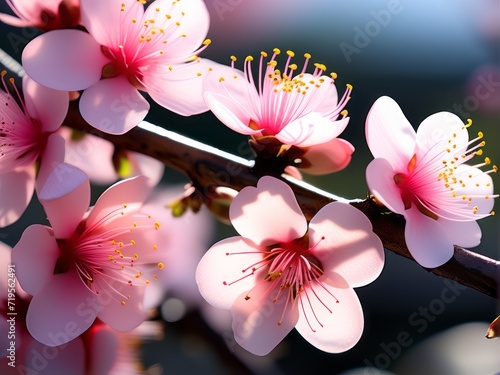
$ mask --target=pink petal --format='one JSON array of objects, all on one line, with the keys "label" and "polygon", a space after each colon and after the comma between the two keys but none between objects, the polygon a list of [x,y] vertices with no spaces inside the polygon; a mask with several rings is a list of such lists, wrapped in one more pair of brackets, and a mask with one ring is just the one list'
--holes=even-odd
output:
[{"label": "pink petal", "polygon": [[108,303],[100,305],[102,308],[98,314],[99,319],[112,328],[118,331],[129,331],[140,325],[146,319],[147,314],[143,307],[144,291],[145,286],[134,286],[132,287],[124,283],[117,287],[118,291],[129,297],[128,299],[125,299],[125,305],[121,305],[121,301],[114,300],[109,297]]},{"label": "pink petal", "polygon": [[279,242],[287,242],[302,237],[307,229],[307,223],[291,189],[287,184],[275,178],[268,176],[264,176],[258,182],[257,187],[246,186],[235,198],[230,207],[229,214],[232,225],[241,236],[251,240],[258,245],[264,246]]},{"label": "pink petal", "polygon": [[254,86],[245,77],[241,71],[228,67],[221,66],[220,68],[207,74],[203,83],[203,94],[205,102],[208,107],[223,124],[235,131],[242,134],[256,134],[261,132],[259,130],[250,129],[249,124],[251,119],[257,120],[258,116],[255,109],[260,100]]},{"label": "pink petal", "polygon": [[411,254],[414,258],[422,267],[429,268],[434,268],[442,265],[448,261],[453,256],[454,250],[453,244],[442,226],[435,220],[423,214],[415,206],[405,211],[406,224],[405,227],[405,240],[408,248]]},{"label": "pink petal", "polygon": [[240,237],[231,237],[220,241],[215,244],[208,250],[199,263],[196,270],[196,280],[202,297],[209,303],[218,308],[225,309],[229,309],[240,294],[251,289],[255,284],[257,276],[244,277],[252,273],[252,265],[262,260],[263,256],[259,251],[253,244],[246,242]]},{"label": "pink petal", "polygon": [[304,168],[299,168],[304,172],[313,175],[319,175],[331,173],[339,171],[345,168],[350,163],[354,150],[355,150],[351,143],[339,138],[334,138],[328,142],[310,147],[301,158],[311,165]]},{"label": "pink petal", "polygon": [[405,210],[403,201],[402,200],[400,190],[394,181],[394,177],[395,173],[390,163],[386,159],[378,158],[371,161],[367,167],[366,172],[366,180],[370,191],[377,199],[379,201],[390,210],[396,213],[403,214]]},{"label": "pink petal", "polygon": [[16,265],[16,275],[23,289],[29,294],[34,295],[50,280],[53,275],[56,263],[61,254],[52,230],[50,228],[36,224],[25,229],[19,241],[12,250],[12,263]]},{"label": "pink petal", "polygon": [[365,129],[367,142],[371,152],[374,158],[383,158],[387,160],[397,172],[406,172],[408,163],[415,153],[416,136],[413,128],[404,115],[398,104],[391,98],[384,96],[376,100],[372,106],[367,116]]},{"label": "pink petal", "polygon": [[26,20],[18,18],[8,14],[2,13],[0,13],[0,22],[4,23],[8,25],[21,28],[22,27],[30,27],[35,26],[33,20]]},{"label": "pink petal", "polygon": [[[317,348],[329,353],[338,353],[347,351],[355,345],[359,340],[362,334],[364,325],[364,319],[361,305],[357,296],[353,289],[348,286],[346,281],[337,275],[328,280],[322,280],[324,288],[316,284],[314,290],[316,296],[309,290],[304,291],[301,295],[302,303],[299,310],[300,316],[296,328],[299,333],[311,344]],[[310,303],[303,296],[305,292],[309,293]],[[328,310],[321,302],[325,303],[331,311]],[[340,302],[335,304],[335,297]]]},{"label": "pink petal", "polygon": [[[462,152],[465,152],[468,141],[468,132],[463,123],[457,115],[449,112],[439,112],[428,117],[420,124],[417,130],[416,136],[418,153],[417,159],[426,153],[432,148],[434,148],[433,153],[425,158],[431,159],[437,153],[443,152],[447,147],[451,147],[453,144],[457,146],[457,150],[462,149]],[[435,147],[441,142],[442,147]],[[449,144],[448,140],[454,142]]]},{"label": "pink petal", "polygon": [[284,127],[275,137],[285,144],[295,145],[301,147],[308,147],[313,146],[327,142],[339,135],[344,130],[348,123],[349,118],[347,117],[337,121],[333,121],[317,112],[312,112],[292,122]]},{"label": "pink petal", "polygon": [[[283,297],[274,302],[273,300],[279,293],[277,289],[269,291],[269,284],[265,282],[259,284],[249,292],[250,299],[247,299],[247,293],[241,294],[235,301],[231,309],[233,317],[232,328],[236,342],[245,349],[253,354],[262,356],[266,355],[278,345],[294,327],[299,317],[298,309],[296,304],[287,306]],[[280,293],[282,297],[286,293]]]},{"label": "pink petal", "polygon": [[333,202],[323,207],[312,219],[309,225],[309,245],[322,264],[327,277],[333,272],[341,275],[351,287],[363,286],[375,280],[380,274],[383,268],[385,256],[382,241],[373,233],[371,223],[365,215],[355,208],[345,203]]},{"label": "pink petal", "polygon": [[160,161],[156,159],[143,154],[132,152],[128,152],[127,154],[130,165],[131,163],[131,168],[130,175],[125,177],[129,177],[133,176],[142,175],[148,178],[148,184],[152,187],[156,186],[159,183],[163,176],[165,168],[165,165]]},{"label": "pink petal", "polygon": [[29,165],[25,167],[19,167],[12,171],[0,173],[0,228],[5,227],[17,221],[25,211],[32,198],[35,186],[35,165]]},{"label": "pink petal", "polygon": [[65,142],[63,138],[58,134],[52,134],[48,137],[45,149],[42,155],[40,167],[36,181],[36,190],[39,191],[46,182],[49,176],[53,171],[57,167],[64,162],[65,154]]},{"label": "pink petal", "polygon": [[208,108],[203,98],[202,86],[203,82],[203,76],[207,73],[208,69],[218,64],[206,59],[198,59],[194,62],[184,64],[174,65],[171,72],[164,66],[165,71],[160,70],[156,73],[145,71],[143,83],[152,99],[161,106],[171,111],[184,116],[188,116],[205,112]]},{"label": "pink petal", "polygon": [[191,0],[187,2],[182,1],[173,3],[171,0],[155,0],[152,6],[148,7],[144,15],[144,19],[154,18],[158,17],[158,13],[155,8],[160,8],[159,14],[163,18],[165,13],[171,15],[171,25],[179,20],[179,25],[174,27],[174,31],[171,36],[167,36],[171,45],[166,46],[165,51],[168,55],[177,57],[184,56],[189,57],[194,51],[198,49],[206,37],[208,32],[210,19],[208,11],[204,1],[200,0]]},{"label": "pink petal", "polygon": [[[144,13],[144,7],[139,1],[131,0],[110,1],[90,0],[81,0],[81,13],[82,23],[97,42],[101,45],[113,48],[116,48],[124,42],[124,35],[129,33],[134,34],[133,30],[137,33],[142,24],[141,22],[133,23],[131,18],[135,18],[140,21]],[[124,3],[124,12],[120,11]]]},{"label": "pink petal", "polygon": [[33,118],[39,121],[44,132],[55,132],[61,125],[66,116],[69,106],[69,96],[67,92],[63,91],[54,90],[39,84],[27,76],[23,77],[23,90],[25,102],[29,115]]},{"label": "pink petal", "polygon": [[86,32],[68,29],[51,31],[43,34],[32,40],[24,49],[22,55],[22,64],[28,75],[37,82],[53,89],[65,91],[76,91],[88,88],[100,80],[103,66],[109,61],[102,54],[100,45]]},{"label": "pink petal", "polygon": [[38,193],[38,197],[43,206],[49,221],[54,231],[56,238],[66,238],[71,236],[82,219],[90,204],[90,185],[88,177],[85,173],[70,164],[62,163],[57,166],[49,176],[45,184]]},{"label": "pink petal", "polygon": [[85,285],[74,271],[65,273],[53,275],[48,282],[43,285],[34,296],[30,303],[26,319],[27,327],[32,336],[37,340],[46,345],[51,346],[63,345],[79,336],[88,329],[95,319],[96,315],[95,309],[90,307],[86,304],[87,299],[91,299],[94,295]]},{"label": "pink petal", "polygon": [[89,176],[91,182],[104,185],[108,185],[118,180],[112,159],[114,151],[114,145],[110,142],[102,138],[90,134],[86,134],[76,139],[71,138],[74,131],[64,126],[57,132],[62,135],[66,142],[66,151],[64,161],[79,168]]},{"label": "pink petal", "polygon": [[108,188],[98,199],[95,205],[91,210],[87,219],[87,225],[89,226],[94,224],[113,211],[123,209],[124,204],[127,204],[127,212],[133,212],[139,209],[147,197],[151,190],[148,184],[147,178],[142,176],[138,176],[129,179],[120,181]]},{"label": "pink petal", "polygon": [[[47,346],[35,340],[30,340],[28,347],[23,350],[26,354],[25,360],[27,372],[21,372],[27,374],[35,374],[35,372],[29,372],[36,367],[36,375],[84,375],[86,372],[86,355],[83,340],[77,338],[69,343],[53,348]],[[24,367],[19,366],[20,369]]]},{"label": "pink petal", "polygon": [[437,221],[441,227],[443,231],[450,239],[453,244],[463,247],[474,247],[480,244],[480,242],[482,235],[480,227],[476,221],[462,222],[450,220],[439,218]]},{"label": "pink petal", "polygon": [[148,112],[150,107],[147,101],[129,82],[126,78],[120,76],[115,78],[103,79],[83,92],[80,101],[80,111],[84,119],[92,126],[106,133],[113,134],[121,134],[125,133],[137,125],[144,119]]},{"label": "pink petal", "polygon": [[105,325],[102,325],[97,328],[93,328],[92,334],[90,338],[91,339],[90,348],[90,366],[91,370],[90,373],[96,375],[108,375],[115,364],[117,360],[117,356],[119,344],[118,335]]}]

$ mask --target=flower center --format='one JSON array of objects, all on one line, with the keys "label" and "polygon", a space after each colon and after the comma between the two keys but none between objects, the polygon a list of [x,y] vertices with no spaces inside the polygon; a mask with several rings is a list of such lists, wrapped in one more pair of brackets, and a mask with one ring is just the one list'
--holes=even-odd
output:
[{"label": "flower center", "polygon": [[[493,165],[492,169],[484,172],[478,168],[492,164],[487,156],[483,162],[472,166],[461,165],[476,156],[480,156],[484,153],[481,148],[486,145],[482,132],[478,132],[478,136],[463,146],[458,146],[458,133],[452,131],[450,136],[441,141],[437,142],[418,158],[416,153],[409,162],[406,171],[394,175],[394,181],[400,190],[401,196],[405,209],[410,209],[414,204],[421,213],[436,220],[440,217],[456,220],[475,220],[479,218],[476,214],[481,211],[480,207],[486,200],[499,196],[488,193],[492,188],[492,180],[485,175],[497,172],[497,166]],[[472,124],[471,120],[458,131],[464,131]],[[488,214],[494,214],[493,210]],[[479,214],[486,216],[484,212]],[[471,149],[466,149],[472,145]]]},{"label": "flower center", "polygon": [[[257,279],[256,286],[263,283],[270,283],[267,294],[273,303],[284,302],[284,308],[280,319],[276,324],[281,325],[284,316],[288,308],[292,308],[298,303],[305,315],[311,329],[315,331],[305,311],[304,304],[308,305],[319,325],[323,326],[314,312],[314,306],[319,306],[312,302],[313,298],[318,299],[321,305],[330,312],[333,312],[328,307],[329,301],[322,301],[314,289],[321,288],[328,291],[321,279],[324,274],[323,264],[311,251],[318,245],[309,246],[309,239],[307,234],[301,238],[288,243],[279,243],[259,251],[263,256],[262,260],[249,266],[243,270],[245,276],[229,283],[224,280],[223,284],[230,286],[243,279],[254,275]],[[244,300],[250,300],[253,289],[247,292]],[[340,301],[329,292],[328,292],[336,304]],[[225,255],[240,255],[246,253],[228,253]],[[325,240],[323,236],[320,241]]]},{"label": "flower center", "polygon": [[151,216],[138,213],[126,213],[128,205],[124,204],[122,209],[113,211],[92,225],[88,227],[86,221],[82,221],[72,237],[67,239],[58,239],[58,244],[61,251],[61,255],[56,265],[55,273],[64,273],[72,270],[76,271],[82,281],[91,292],[98,294],[105,290],[124,306],[126,300],[130,298],[125,291],[125,286],[148,285],[151,279],[156,280],[157,276],[154,272],[155,268],[163,269],[164,263],[152,263],[149,259],[149,253],[156,250],[156,244],[149,248],[144,244],[140,243],[140,238],[146,238],[151,230],[157,230],[161,224],[154,221]]},{"label": "flower center", "polygon": [[[153,69],[160,69],[162,76],[173,70],[173,66],[167,64],[177,64],[196,59],[198,54],[210,44],[209,38],[203,42],[203,46],[196,51],[184,56],[168,56],[168,63],[160,59],[165,56],[169,49],[181,42],[188,36],[179,30],[185,15],[183,11],[179,12],[175,9],[180,0],[174,0],[166,12],[159,7],[148,9],[141,20],[133,16],[133,11],[122,3],[120,9],[120,24],[119,39],[113,44],[101,47],[102,53],[112,61],[102,68],[102,78],[112,78],[123,74],[134,87],[143,91],[145,87],[143,80],[144,72]],[[142,5],[146,4],[146,0],[138,0]],[[179,14],[173,17],[172,14]]]}]

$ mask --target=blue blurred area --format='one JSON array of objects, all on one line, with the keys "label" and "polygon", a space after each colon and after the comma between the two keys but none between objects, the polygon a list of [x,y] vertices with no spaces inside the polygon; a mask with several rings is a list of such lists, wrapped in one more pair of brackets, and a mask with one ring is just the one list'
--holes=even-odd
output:
[{"label": "blue blurred area", "polygon": [[[500,71],[500,2],[495,0],[385,1],[314,0],[310,1],[262,0],[205,0],[212,18],[209,36],[213,42],[202,56],[223,63],[230,63],[229,55],[237,55],[241,64],[247,55],[257,56],[261,50],[270,51],[275,47],[296,51],[295,63],[301,66],[303,52],[311,53],[314,61],[324,63],[329,70],[337,72],[339,92],[348,82],[355,87],[348,108],[351,121],[342,137],[350,141],[356,148],[352,163],[346,170],[327,177],[305,177],[309,181],[333,193],[351,198],[363,198],[368,194],[363,170],[371,159],[364,138],[364,121],[372,103],[382,95],[392,96],[399,104],[414,127],[430,114],[444,110],[456,111],[464,120],[470,116],[474,121],[473,131],[484,131],[486,142],[485,153],[498,165],[500,154],[497,144],[500,140],[500,101],[495,109],[485,110],[482,102],[474,95],[474,88],[482,83],[476,69],[486,65]],[[388,251],[386,266],[380,278],[373,283],[357,290],[365,312],[366,326],[362,339],[356,347],[346,353],[336,355],[323,353],[310,346],[297,333],[292,333],[279,348],[276,362],[268,366],[255,366],[248,373],[297,374],[322,371],[328,374],[337,374],[347,369],[374,363],[386,352],[383,345],[397,341],[401,332],[408,332],[411,345],[401,348],[402,354],[415,344],[434,334],[457,324],[472,321],[491,322],[499,312],[496,300],[469,289],[455,288],[411,262]],[[221,344],[215,334],[209,340],[196,336],[196,326],[200,331],[208,329],[191,323],[191,315],[184,322],[167,324],[165,342],[147,345],[144,352],[147,363],[162,362],[167,373],[185,373],[226,374],[239,373],[243,367],[235,367],[231,353],[213,349]],[[234,153],[246,138],[233,132],[221,124],[209,113],[185,119],[154,106],[147,119],[154,123]],[[483,231],[483,242],[474,251],[500,260],[499,215],[479,221]],[[0,47],[19,60],[22,44],[34,35],[33,30],[21,30],[1,25]],[[35,209],[13,227],[20,231],[44,215]],[[439,303],[446,288],[455,290],[456,299],[449,303]],[[494,80],[491,95],[499,97],[500,82]],[[389,371],[398,362],[398,356],[389,360]],[[497,189],[500,184],[499,176],[493,176]],[[167,178],[179,179],[178,175],[167,173]],[[421,314],[426,309],[431,312],[428,318]],[[224,229],[216,235],[220,238],[228,229]],[[246,366],[251,367],[252,360],[247,358]],[[6,5],[2,2],[0,10],[5,11]]]}]

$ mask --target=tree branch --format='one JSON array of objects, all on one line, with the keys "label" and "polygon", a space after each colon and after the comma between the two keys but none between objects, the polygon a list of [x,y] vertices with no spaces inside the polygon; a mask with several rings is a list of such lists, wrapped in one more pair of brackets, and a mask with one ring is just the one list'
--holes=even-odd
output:
[{"label": "tree branch", "polygon": [[[144,122],[124,135],[117,136],[100,132],[89,126],[80,116],[77,103],[73,102],[64,124],[81,131],[99,136],[111,142],[118,148],[142,153],[157,159],[167,166],[183,173],[190,179],[195,187],[205,195],[209,197],[215,187],[223,186],[239,190],[248,185],[255,185],[259,177],[269,171],[267,167],[265,172],[255,167],[254,162],[230,154],[151,124]],[[386,249],[409,259],[413,260],[405,244],[404,235],[404,218],[400,215],[388,213],[386,209],[376,204],[372,199],[360,200],[348,200],[320,190],[309,184],[284,176],[276,176],[286,180],[292,188],[305,215],[309,220],[323,206],[333,201],[341,201],[349,203],[363,212],[371,221],[375,232],[381,239]],[[453,280],[494,298],[498,297],[498,288],[500,281],[500,262],[456,246],[453,258],[445,264],[429,271],[438,276]]]}]

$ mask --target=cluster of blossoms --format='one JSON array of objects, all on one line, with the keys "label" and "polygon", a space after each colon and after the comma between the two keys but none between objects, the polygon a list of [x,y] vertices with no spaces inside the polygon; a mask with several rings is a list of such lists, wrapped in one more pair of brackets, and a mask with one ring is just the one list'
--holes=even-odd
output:
[{"label": "cluster of blossoms", "polygon": [[[63,127],[71,98],[78,97],[81,116],[98,131],[120,136],[139,124],[149,112],[148,97],[166,109],[187,116],[210,110],[228,128],[248,136],[258,162],[271,167],[255,186],[244,187],[231,201],[227,217],[239,235],[217,242],[203,256],[192,275],[203,298],[215,307],[231,310],[235,340],[245,349],[257,355],[267,355],[294,327],[310,344],[331,354],[349,350],[360,340],[364,324],[362,308],[354,289],[376,280],[384,266],[384,248],[366,215],[346,202],[329,202],[308,221],[288,184],[275,177],[285,173],[301,178],[301,172],[320,175],[342,170],[349,164],[355,147],[339,137],[350,121],[345,107],[351,97],[351,84],[341,96],[337,91],[335,73],[328,74],[321,63],[310,64],[311,54],[305,54],[302,69],[292,61],[296,54],[287,50],[284,65],[279,67],[279,49],[260,55],[257,75],[252,69],[253,57],[245,58],[243,71],[236,69],[234,55],[228,67],[197,56],[208,46],[209,14],[202,0],[156,0],[147,5],[141,0],[61,0],[29,5],[14,0],[7,2],[18,17],[0,15],[0,20],[19,26],[31,25],[47,31],[30,42],[23,51],[23,95],[1,75],[4,91],[0,91],[0,228],[19,220],[35,192],[51,225],[31,224],[8,255],[15,267],[25,305],[25,333],[38,344],[51,347],[69,344],[74,358],[82,363],[84,343],[98,343],[110,328],[124,333],[141,325],[148,316],[143,302],[147,286],[158,278],[161,270],[177,259],[164,251],[172,244],[159,221],[141,207],[163,175],[163,165],[154,159],[115,148],[111,143],[90,134],[80,134]],[[483,133],[469,141],[470,120],[465,124],[455,115],[444,111],[426,118],[415,132],[394,99],[383,97],[375,102],[366,119],[366,138],[374,159],[367,167],[366,178],[372,198],[392,212],[405,216],[405,242],[414,259],[425,268],[443,266],[453,255],[454,245],[469,247],[478,245],[482,235],[476,220],[493,214],[494,193],[491,173],[497,170],[488,157],[473,165],[465,164],[482,155]],[[91,181],[108,184],[121,177],[129,177],[110,186],[91,207]],[[82,159],[76,149],[90,147],[93,151]]]}]

